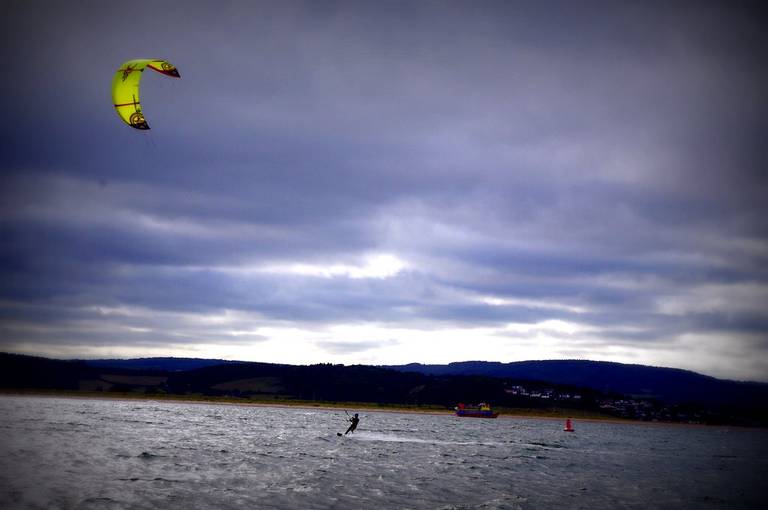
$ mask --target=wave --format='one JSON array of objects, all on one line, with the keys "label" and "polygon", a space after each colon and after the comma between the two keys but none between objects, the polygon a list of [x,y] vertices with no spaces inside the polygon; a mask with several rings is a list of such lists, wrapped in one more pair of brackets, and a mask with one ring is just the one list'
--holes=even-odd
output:
[{"label": "wave", "polygon": [[490,443],[474,441],[453,441],[434,438],[419,438],[415,437],[384,433],[364,431],[360,431],[346,436],[345,437],[356,440],[407,443],[433,444],[446,445],[488,445],[490,446],[496,443]]}]

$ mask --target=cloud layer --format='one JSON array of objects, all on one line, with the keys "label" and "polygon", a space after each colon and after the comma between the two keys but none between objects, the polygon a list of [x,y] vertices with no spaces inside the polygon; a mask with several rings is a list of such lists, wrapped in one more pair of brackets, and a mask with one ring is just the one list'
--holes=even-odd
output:
[{"label": "cloud layer", "polygon": [[[0,128],[0,282],[0,349],[59,356],[194,355],[295,363],[331,361],[349,363],[445,362],[472,359],[586,358],[682,367],[730,378],[768,380],[768,295],[767,150],[761,140],[768,114],[768,81],[761,60],[768,48],[757,5],[544,2],[535,4],[438,2],[134,3],[130,16],[100,2],[54,6],[23,2],[3,6],[1,54],[11,72],[0,84],[7,120]],[[109,82],[120,62],[137,57],[164,57],[181,69],[181,81],[147,74],[143,79],[142,102],[152,130],[138,133],[120,123],[109,101]]]}]

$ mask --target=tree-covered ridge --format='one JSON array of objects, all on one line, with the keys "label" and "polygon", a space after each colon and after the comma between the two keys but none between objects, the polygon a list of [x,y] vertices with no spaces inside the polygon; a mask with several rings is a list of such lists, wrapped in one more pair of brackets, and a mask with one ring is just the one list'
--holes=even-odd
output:
[{"label": "tree-covered ridge", "polygon": [[[768,386],[753,383],[747,387],[758,396],[754,401],[734,400],[728,403],[708,403],[703,400],[673,401],[647,395],[632,395],[611,389],[620,387],[645,369],[652,373],[671,369],[613,364],[592,380],[585,377],[585,368],[607,368],[597,362],[527,362],[529,367],[539,367],[535,377],[504,377],[504,364],[485,364],[477,362],[444,366],[411,365],[403,367],[348,366],[331,364],[299,365],[165,358],[130,360],[65,361],[11,354],[0,354],[0,388],[8,390],[60,390],[73,392],[218,397],[265,401],[354,402],[409,406],[436,406],[449,410],[459,402],[475,403],[483,401],[512,413],[516,409],[553,409],[583,411],[636,419],[709,423],[768,424],[767,400]],[[568,363],[575,364],[581,384],[563,383]],[[552,363],[562,369],[557,378],[545,379]],[[672,371],[673,377],[706,377],[682,371]],[[728,388],[737,383],[707,378]],[[613,386],[603,387],[612,372],[614,376]],[[619,377],[625,366],[624,379]]]}]

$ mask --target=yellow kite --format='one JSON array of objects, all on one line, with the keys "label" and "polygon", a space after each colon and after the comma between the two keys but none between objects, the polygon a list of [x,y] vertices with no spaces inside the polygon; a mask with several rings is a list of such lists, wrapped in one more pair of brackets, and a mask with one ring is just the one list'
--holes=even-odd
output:
[{"label": "yellow kite", "polygon": [[133,128],[144,130],[150,129],[143,115],[139,99],[139,85],[143,71],[148,68],[171,77],[180,78],[179,72],[173,65],[166,61],[157,59],[134,59],[123,63],[115,74],[112,84],[112,96],[114,106],[120,118]]}]

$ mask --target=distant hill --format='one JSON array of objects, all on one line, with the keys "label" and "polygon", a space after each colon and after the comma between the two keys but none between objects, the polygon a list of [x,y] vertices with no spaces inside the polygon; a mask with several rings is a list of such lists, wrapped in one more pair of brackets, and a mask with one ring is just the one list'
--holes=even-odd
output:
[{"label": "distant hill", "polygon": [[608,393],[615,393],[647,398],[654,398],[671,403],[696,402],[711,405],[753,405],[757,402],[768,402],[768,384],[763,383],[723,380],[686,370],[609,362],[574,360],[544,360],[505,363],[478,361],[457,362],[444,365],[425,365],[416,363],[389,367],[395,370],[433,375],[477,375],[524,380],[533,380],[584,387]]},{"label": "distant hill", "polygon": [[148,385],[143,383],[149,376],[153,383],[165,378],[165,372],[150,370],[137,371],[132,369],[120,367],[113,367],[105,370],[104,367],[92,366],[81,360],[59,360],[33,356],[5,353],[0,353],[0,388],[17,389],[45,389],[76,390],[91,389],[99,386],[99,380],[104,384],[100,385],[105,388],[115,384],[123,384],[118,381],[130,381],[122,386],[132,386],[134,381],[140,381],[135,385],[143,387]]},{"label": "distant hill", "polygon": [[124,394],[222,397],[261,401],[363,402],[390,405],[427,405],[450,409],[459,402],[474,403],[485,401],[504,409],[560,409],[645,420],[754,425],[768,426],[768,384],[725,381],[682,370],[586,361],[538,361],[514,363],[465,362],[446,365],[408,365],[392,367],[321,364],[306,366],[204,359],[152,358],[129,360],[57,360],[0,352],[0,391],[57,391],[120,395]]},{"label": "distant hill", "polygon": [[53,388],[67,390],[79,390],[79,380],[96,377],[96,371],[91,369],[85,363],[78,361],[66,361],[14,354],[0,353],[0,387],[18,389],[49,389]]},{"label": "distant hill", "polygon": [[398,371],[377,367],[359,365],[351,366],[324,364],[302,366],[249,362],[217,362],[220,360],[198,360],[200,367],[187,370],[157,370],[158,367],[178,368],[178,360],[168,361],[139,360],[134,364],[121,360],[115,365],[114,360],[80,361],[55,360],[14,354],[0,353],[0,388],[20,390],[39,389],[97,392],[123,392],[158,394],[220,396],[267,399],[272,398],[318,401],[346,401],[394,404],[433,404],[451,407],[461,400],[469,402],[487,400],[502,403],[506,397],[505,383],[495,378],[479,376],[455,376],[443,377]]},{"label": "distant hill", "polygon": [[135,370],[146,370],[174,372],[192,370],[205,367],[218,365],[244,363],[240,361],[233,361],[217,359],[182,358],[168,357],[157,357],[155,358],[117,359],[108,359],[80,360],[89,366],[107,368],[121,368]]}]

